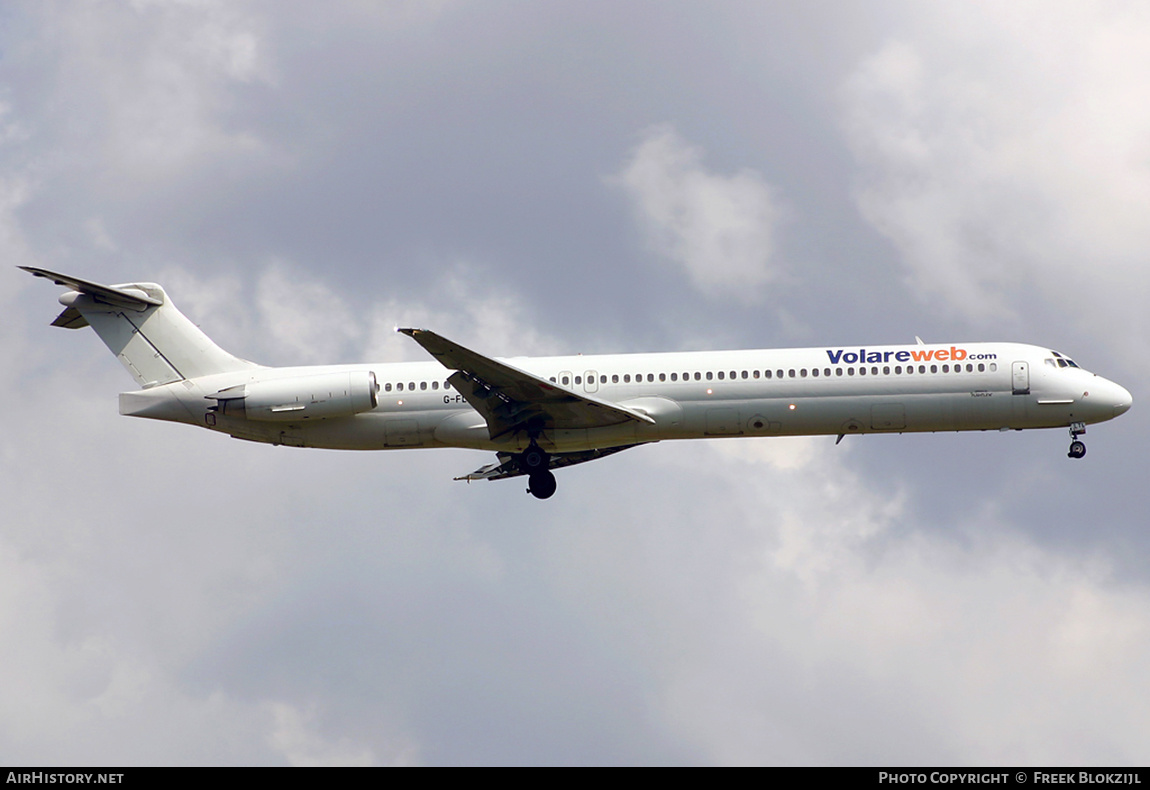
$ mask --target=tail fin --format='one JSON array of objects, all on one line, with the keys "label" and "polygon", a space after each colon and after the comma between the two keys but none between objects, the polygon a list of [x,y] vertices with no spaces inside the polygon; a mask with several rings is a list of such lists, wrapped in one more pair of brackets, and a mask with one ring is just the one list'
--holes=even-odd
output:
[{"label": "tail fin", "polygon": [[220,348],[174,306],[161,287],[151,282],[106,286],[41,269],[21,266],[25,271],[71,289],[58,299],[66,307],[51,325],[73,329],[91,326],[142,388],[218,373],[237,371],[259,367],[254,363],[236,357]]}]

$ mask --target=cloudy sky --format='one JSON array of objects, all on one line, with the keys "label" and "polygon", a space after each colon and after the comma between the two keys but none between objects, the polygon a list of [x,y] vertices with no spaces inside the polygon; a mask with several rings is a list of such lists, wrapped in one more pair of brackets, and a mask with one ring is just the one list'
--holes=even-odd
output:
[{"label": "cloudy sky", "polygon": [[[1150,536],[1145,485],[1150,283],[1150,11],[1144,2],[684,2],[93,2],[0,5],[0,346],[6,428],[0,436],[0,761],[11,764],[1143,764],[1150,756]],[[13,267],[36,265],[104,282],[155,280],[225,349],[268,364],[421,359],[421,350],[391,327],[425,325],[494,356],[933,341],[1013,340],[1055,347],[1135,393],[1130,414],[1090,429],[1086,461],[1068,461],[1066,431],[753,440],[654,445],[561,472],[555,498],[536,502],[517,480],[466,485],[450,479],[490,460],[472,451],[341,453],[256,446],[186,427],[118,417],[116,394],[135,386],[93,333],[50,329],[59,291]]]}]

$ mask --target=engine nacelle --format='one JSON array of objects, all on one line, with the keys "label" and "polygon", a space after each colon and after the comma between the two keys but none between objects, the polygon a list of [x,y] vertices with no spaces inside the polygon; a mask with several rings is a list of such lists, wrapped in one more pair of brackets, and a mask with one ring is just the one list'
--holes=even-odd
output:
[{"label": "engine nacelle", "polygon": [[217,401],[216,411],[221,414],[261,421],[299,421],[351,416],[374,409],[378,405],[377,394],[380,389],[373,371],[346,371],[253,382],[224,389],[208,397]]}]

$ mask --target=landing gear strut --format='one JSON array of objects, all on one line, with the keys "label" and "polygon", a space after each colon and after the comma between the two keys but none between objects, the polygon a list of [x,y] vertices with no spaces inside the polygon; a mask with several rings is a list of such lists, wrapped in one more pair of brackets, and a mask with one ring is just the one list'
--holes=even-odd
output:
[{"label": "landing gear strut", "polygon": [[1086,445],[1077,438],[1086,432],[1086,427],[1085,423],[1079,422],[1070,424],[1070,435],[1072,440],[1069,448],[1068,457],[1076,459],[1083,458],[1086,454]]},{"label": "landing gear strut", "polygon": [[547,499],[555,493],[557,485],[555,478],[549,468],[550,456],[533,441],[518,457],[517,462],[521,469],[529,475],[529,486],[527,491],[539,499]]}]

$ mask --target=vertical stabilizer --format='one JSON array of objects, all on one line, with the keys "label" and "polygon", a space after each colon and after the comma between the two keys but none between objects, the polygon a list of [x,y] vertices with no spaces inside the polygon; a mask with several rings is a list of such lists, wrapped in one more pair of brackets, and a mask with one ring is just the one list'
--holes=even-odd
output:
[{"label": "vertical stabilizer", "polygon": [[58,299],[65,308],[52,325],[75,329],[90,325],[143,389],[172,382],[216,373],[236,371],[259,367],[254,363],[233,356],[219,347],[177,309],[160,286],[152,283],[137,283],[107,286],[36,268],[20,267],[36,276],[43,277],[71,289]]}]

